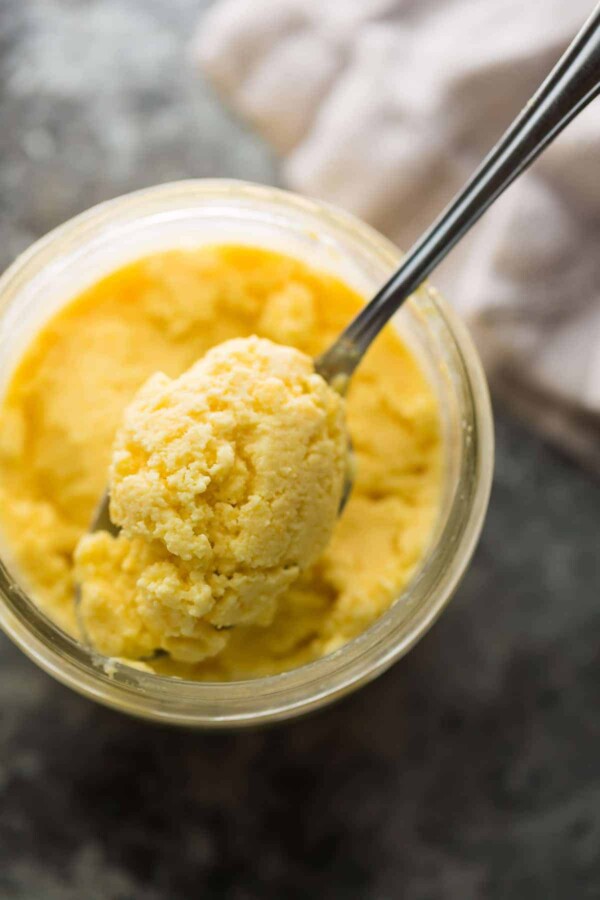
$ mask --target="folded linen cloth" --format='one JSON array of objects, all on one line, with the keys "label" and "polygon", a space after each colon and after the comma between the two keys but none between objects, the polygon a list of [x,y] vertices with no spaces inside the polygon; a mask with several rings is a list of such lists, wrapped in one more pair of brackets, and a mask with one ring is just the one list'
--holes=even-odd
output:
[{"label": "folded linen cloth", "polygon": [[[386,0],[219,0],[202,19],[193,49],[195,56],[226,102],[260,132],[281,156],[283,179],[295,190],[334,202],[362,217],[407,249],[450,199],[533,92],[590,13],[592,0]],[[536,164],[497,203],[436,273],[434,280],[471,325],[494,389],[545,434],[600,474],[600,102],[585,110]]]}]

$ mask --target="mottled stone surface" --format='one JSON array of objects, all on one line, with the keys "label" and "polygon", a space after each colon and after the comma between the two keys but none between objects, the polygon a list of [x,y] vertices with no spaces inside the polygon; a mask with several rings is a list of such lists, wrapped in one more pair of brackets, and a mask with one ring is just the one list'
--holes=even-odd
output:
[{"label": "mottled stone surface", "polygon": [[[35,900],[122,900],[351,898],[421,900],[556,900],[600,897],[600,564],[599,559],[600,487],[500,413],[496,478],[489,519],[475,561],[450,609],[412,654],[379,680],[337,706],[304,721],[262,732],[217,736],[179,732],[132,721],[93,705],[51,681],[4,639],[0,639],[0,898]],[[224,114],[206,87],[190,71],[183,48],[203,4],[198,0],[0,0],[0,262],[5,264],[38,235],[95,202],[146,184],[193,175],[234,176],[273,182],[274,170],[262,147]]]}]

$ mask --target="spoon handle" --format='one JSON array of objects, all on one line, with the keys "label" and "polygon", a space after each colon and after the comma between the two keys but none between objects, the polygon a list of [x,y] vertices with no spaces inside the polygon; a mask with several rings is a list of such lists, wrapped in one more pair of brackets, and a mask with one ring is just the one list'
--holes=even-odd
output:
[{"label": "spoon handle", "polygon": [[400,267],[368,305],[364,307],[331,347],[316,362],[316,369],[328,382],[337,376],[350,376],[374,338],[407,297],[415,291],[452,248],[517,176],[526,169],[572,119],[600,92],[600,4],[592,14],[549,75],[504,135],[491,151],[462,190],[406,255]]}]

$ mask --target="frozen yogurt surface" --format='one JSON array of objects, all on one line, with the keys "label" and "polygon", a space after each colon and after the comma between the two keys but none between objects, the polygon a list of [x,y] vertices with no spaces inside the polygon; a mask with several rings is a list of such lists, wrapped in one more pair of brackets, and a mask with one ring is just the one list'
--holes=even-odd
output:
[{"label": "frozen yogurt surface", "polygon": [[[312,362],[340,333],[365,301],[346,282],[286,255],[259,247],[220,245],[156,252],[100,277],[42,323],[16,364],[0,404],[0,536],[4,557],[38,606],[72,636],[82,636],[74,600],[78,582],[83,586],[79,612],[88,637],[108,655],[138,660],[159,674],[209,681],[247,679],[289,670],[328,654],[364,631],[398,599],[426,554],[440,506],[443,456],[438,398],[414,355],[392,326],[381,332],[356,372],[344,402],[315,375]],[[98,501],[110,483],[113,518],[122,527],[118,540],[103,532],[86,538]],[[342,516],[337,517],[346,448],[345,423],[353,444],[354,486]]]},{"label": "frozen yogurt surface", "polygon": [[[253,624],[267,626],[272,622],[279,597],[325,550],[335,527],[345,477],[348,442],[342,398],[315,372],[311,358],[299,350],[257,337],[232,339],[212,349],[186,372],[174,379],[160,372],[150,377],[127,408],[116,437],[110,470],[111,519],[122,529],[117,538],[102,531],[82,537],[76,552],[76,573],[81,582],[81,616],[87,635],[104,654],[140,658],[164,649],[175,659],[195,662],[219,652],[226,643],[230,626]],[[119,580],[121,603],[114,604],[114,583]]]}]

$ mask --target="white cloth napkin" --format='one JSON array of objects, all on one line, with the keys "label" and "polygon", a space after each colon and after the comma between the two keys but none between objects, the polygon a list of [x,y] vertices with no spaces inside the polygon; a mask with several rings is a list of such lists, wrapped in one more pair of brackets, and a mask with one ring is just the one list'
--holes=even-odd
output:
[{"label": "white cloth napkin", "polygon": [[[229,105],[260,131],[281,157],[284,180],[295,190],[334,202],[368,220],[406,249],[447,202],[533,92],[592,10],[591,0],[299,0],[219,0],[202,19],[194,47],[196,58]],[[584,111],[528,173],[501,198],[434,276],[434,281],[470,322],[494,388],[545,434],[600,473],[600,104],[599,100]]]}]

